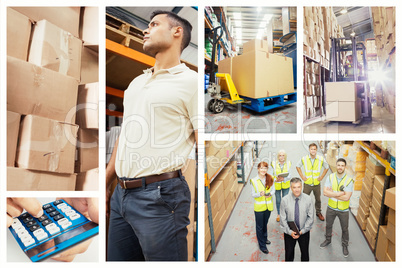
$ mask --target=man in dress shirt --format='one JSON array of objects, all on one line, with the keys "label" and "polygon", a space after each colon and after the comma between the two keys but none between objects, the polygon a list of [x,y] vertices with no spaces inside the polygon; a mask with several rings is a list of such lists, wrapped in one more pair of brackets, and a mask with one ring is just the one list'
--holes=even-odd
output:
[{"label": "man in dress shirt", "polygon": [[143,50],[155,57],[155,65],[133,80],[124,94],[124,111],[122,129],[106,171],[106,204],[108,204],[110,185],[118,175],[118,182],[110,202],[110,214],[107,256],[107,261],[186,261],[188,257],[187,250],[187,226],[190,222],[188,218],[191,200],[189,188],[181,172],[197,138],[196,124],[197,110],[197,74],[180,61],[181,54],[190,42],[192,26],[188,21],[171,12],[157,11],[151,15],[151,21],[144,33]]},{"label": "man in dress shirt", "polygon": [[[309,251],[310,231],[312,228],[314,222],[313,211],[313,205],[310,197],[306,194],[302,193],[302,179],[295,177],[290,180],[290,184],[291,194],[286,195],[282,200],[280,208],[280,225],[284,233],[285,253],[285,261],[294,261],[294,250],[297,241],[301,252],[301,261],[309,261]],[[298,228],[300,235],[299,235],[290,228],[288,222],[294,221]]]}]

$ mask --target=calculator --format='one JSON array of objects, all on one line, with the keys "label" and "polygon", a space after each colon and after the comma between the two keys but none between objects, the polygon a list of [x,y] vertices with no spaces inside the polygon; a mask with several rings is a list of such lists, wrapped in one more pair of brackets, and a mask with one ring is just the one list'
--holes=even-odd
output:
[{"label": "calculator", "polygon": [[80,243],[99,233],[99,228],[97,224],[89,220],[63,200],[57,200],[42,206],[44,213],[41,217],[36,218],[26,212],[13,219],[13,222],[9,229],[21,248],[30,259],[34,262],[41,261],[70,247]]}]

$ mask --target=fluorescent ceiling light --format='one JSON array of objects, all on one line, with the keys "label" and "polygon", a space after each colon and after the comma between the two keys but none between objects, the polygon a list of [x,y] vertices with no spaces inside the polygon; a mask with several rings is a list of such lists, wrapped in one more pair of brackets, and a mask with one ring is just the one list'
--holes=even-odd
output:
[{"label": "fluorescent ceiling light", "polygon": [[354,31],[349,35],[353,37],[357,34],[354,32]]},{"label": "fluorescent ceiling light", "polygon": [[346,7],[344,7],[340,12],[342,15],[347,13],[348,11]]}]

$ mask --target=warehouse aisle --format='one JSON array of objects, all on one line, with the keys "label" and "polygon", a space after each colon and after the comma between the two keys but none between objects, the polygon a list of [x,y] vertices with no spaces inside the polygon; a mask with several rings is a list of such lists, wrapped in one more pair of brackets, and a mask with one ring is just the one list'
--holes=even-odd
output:
[{"label": "warehouse aisle", "polygon": [[[285,253],[284,248],[283,234],[280,228],[280,224],[275,220],[277,213],[275,208],[271,215],[268,225],[268,233],[269,239],[272,243],[268,247],[270,253],[266,255],[259,250],[256,236],[254,220],[253,203],[251,196],[251,184],[247,183],[242,191],[219,241],[217,248],[216,253],[212,255],[211,261],[284,261],[284,257]],[[354,217],[350,214],[349,223],[349,228],[350,242],[349,249],[350,253],[348,258],[344,258],[342,254],[340,225],[338,219],[334,222],[332,244],[325,249],[320,249],[319,244],[324,241],[325,222],[321,222],[316,217],[313,229],[311,230],[310,245],[310,261],[375,261],[374,255],[370,249]],[[288,154],[288,158],[292,163],[291,174],[293,176],[297,174],[295,167],[300,158],[308,153],[307,148],[303,147],[302,142],[275,142],[273,150],[271,144],[267,142],[262,149],[259,158],[256,162],[249,178],[251,178],[257,175],[257,164],[261,161],[270,161],[271,157],[276,157],[276,152],[280,149],[285,149]],[[322,195],[322,202],[323,214],[325,214],[328,199]],[[295,256],[295,260],[300,260],[300,250],[296,244]],[[311,142],[304,142],[307,146]],[[311,196],[314,203],[314,195]]]},{"label": "warehouse aisle", "polygon": [[[219,114],[215,114],[205,109],[205,121],[206,133],[283,133],[296,133],[297,122],[296,103],[294,103],[260,114],[241,107],[241,105],[237,106],[225,106],[225,110]],[[208,95],[205,95],[205,106],[206,108],[208,101],[212,98]]]},{"label": "warehouse aisle", "polygon": [[314,123],[308,125],[304,127],[304,132],[307,133],[395,133],[396,128],[394,115],[389,113],[386,109],[374,105],[372,112],[372,122],[364,121],[357,125],[347,122],[325,122],[321,121]]}]

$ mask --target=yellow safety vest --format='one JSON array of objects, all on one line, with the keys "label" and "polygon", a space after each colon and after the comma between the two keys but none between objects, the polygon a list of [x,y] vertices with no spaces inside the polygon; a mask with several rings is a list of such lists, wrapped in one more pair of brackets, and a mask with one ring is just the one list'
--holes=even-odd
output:
[{"label": "yellow safety vest", "polygon": [[[274,177],[273,175],[274,181],[276,181],[277,176],[275,175],[288,172],[291,167],[291,164],[289,160],[286,164],[285,162],[283,169],[280,168],[280,166],[279,162],[273,161],[271,164],[272,167],[274,171]],[[289,180],[285,182],[275,182],[275,189],[278,190],[284,189],[288,189],[290,186],[290,180]]]},{"label": "yellow safety vest", "polygon": [[[254,211],[259,212],[265,211],[266,210],[273,211],[274,206],[273,208],[272,196],[268,197],[264,196],[261,196],[257,198],[254,198]],[[251,182],[256,192],[257,193],[261,193],[259,192],[264,191],[267,195],[270,191],[271,187],[267,189],[263,184],[260,179],[257,179],[257,188],[254,182],[256,180],[252,178]]]},{"label": "yellow safety vest", "polygon": [[[332,190],[335,192],[339,192],[342,185],[344,185],[344,187],[348,186],[352,181],[352,178],[349,177],[345,174],[338,186],[338,181],[334,172],[329,177],[330,181],[332,185]],[[335,198],[329,198],[328,202],[328,206],[334,209],[345,210],[349,209],[349,201],[342,201]]]},{"label": "yellow safety vest", "polygon": [[324,160],[322,156],[316,156],[314,163],[315,164],[312,163],[310,158],[308,154],[302,158],[302,162],[305,170],[305,175],[308,179],[303,183],[307,184],[312,185],[310,184],[319,185],[321,181],[317,181],[319,176],[320,175]]}]

